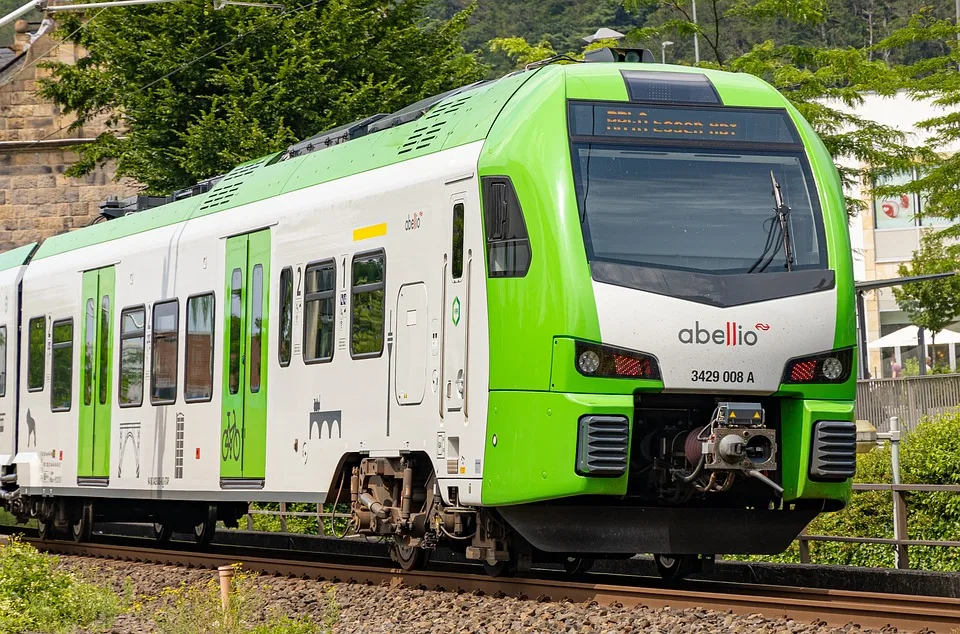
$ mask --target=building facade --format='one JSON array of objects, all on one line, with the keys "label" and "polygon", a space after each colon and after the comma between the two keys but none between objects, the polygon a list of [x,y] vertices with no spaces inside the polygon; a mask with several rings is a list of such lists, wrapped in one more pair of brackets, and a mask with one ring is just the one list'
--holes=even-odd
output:
[{"label": "building facade", "polygon": [[[872,281],[899,277],[898,267],[908,262],[919,247],[923,232],[943,229],[951,224],[948,220],[923,214],[924,197],[911,194],[883,197],[874,196],[871,186],[865,186],[850,193],[866,203],[864,211],[851,220],[851,239],[854,255],[856,281]],[[860,117],[897,128],[907,134],[910,142],[919,144],[925,140],[923,131],[917,128],[917,123],[945,113],[928,101],[916,101],[903,94],[887,98],[870,93],[856,112]],[[865,303],[867,342],[874,342],[911,324],[908,315],[900,309],[890,288],[866,292]],[[869,371],[872,378],[888,378],[894,376],[896,368],[918,367],[922,358],[916,345],[869,349]],[[927,355],[933,364],[960,372],[960,344],[938,344],[930,347],[930,334],[926,333]],[[905,174],[884,184],[895,184],[912,180],[914,176]],[[960,332],[960,320],[947,328]],[[960,146],[943,149],[949,152],[957,151]]]},{"label": "building facade", "polygon": [[72,130],[68,129],[74,118],[61,113],[56,105],[36,95],[37,80],[50,74],[49,70],[40,67],[43,61],[75,62],[83,53],[71,43],[63,43],[48,34],[31,43],[31,32],[40,26],[21,21],[17,24],[14,45],[0,51],[0,252],[89,224],[99,218],[98,203],[110,195],[123,196],[135,193],[135,186],[114,182],[114,171],[110,165],[80,178],[66,177],[65,170],[78,159],[75,151],[79,145],[89,142],[105,129],[99,122]]}]

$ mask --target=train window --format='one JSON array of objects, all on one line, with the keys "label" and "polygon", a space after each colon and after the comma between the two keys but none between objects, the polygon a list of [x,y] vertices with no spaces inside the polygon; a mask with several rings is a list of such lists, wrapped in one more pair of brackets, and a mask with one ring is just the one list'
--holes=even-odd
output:
[{"label": "train window", "polygon": [[5,397],[7,358],[7,329],[5,325],[0,327],[0,397]]},{"label": "train window", "polygon": [[252,274],[251,324],[250,363],[249,379],[251,392],[255,393],[259,391],[260,386],[262,354],[261,348],[262,336],[263,306],[263,266],[257,263],[254,267]]},{"label": "train window", "polygon": [[155,405],[162,404],[171,404],[176,401],[178,356],[178,330],[179,304],[178,299],[155,304],[153,312],[153,344],[151,370],[151,403]]},{"label": "train window", "polygon": [[463,272],[464,232],[464,204],[459,202],[454,205],[453,214],[453,233],[452,256],[452,275],[453,279],[458,279],[462,277]]},{"label": "train window", "polygon": [[185,397],[186,402],[208,401],[212,398],[213,382],[215,305],[215,298],[213,293],[187,298],[186,324]]},{"label": "train window", "polygon": [[83,388],[84,406],[90,406],[92,401],[93,381],[93,360],[95,355],[96,335],[96,312],[93,298],[88,298],[86,305],[85,318],[84,358],[83,367]]},{"label": "train window", "polygon": [[279,288],[280,299],[279,324],[279,364],[285,367],[289,365],[291,359],[292,341],[293,282],[292,267],[287,267],[281,270]]},{"label": "train window", "polygon": [[303,358],[305,363],[314,363],[330,361],[334,353],[334,322],[336,275],[336,265],[331,261],[307,265],[305,276],[304,329]]},{"label": "train window", "polygon": [[52,371],[51,394],[51,412],[68,411],[71,406],[72,397],[73,325],[72,319],[67,319],[54,322],[52,328]]},{"label": "train window", "polygon": [[144,378],[145,311],[144,306],[126,309],[121,313],[120,328],[120,344],[119,401],[120,407],[138,407],[142,405]]},{"label": "train window", "polygon": [[523,215],[516,192],[509,178],[503,177],[483,177],[484,209],[488,258],[488,270],[490,277],[524,277],[529,269],[531,258],[529,239]]},{"label": "train window", "polygon": [[352,266],[352,289],[351,352],[354,357],[365,357],[378,356],[382,353],[383,341],[385,286],[385,253],[380,251],[355,256]]},{"label": "train window", "polygon": [[230,394],[236,394],[239,389],[239,382],[241,347],[242,290],[242,273],[240,268],[236,268],[232,273],[231,280],[230,323],[229,358],[228,388]]},{"label": "train window", "polygon": [[110,351],[109,347],[110,339],[110,295],[103,295],[101,303],[100,351],[99,358],[99,401],[101,405],[105,405],[107,401],[109,381],[109,369]]},{"label": "train window", "polygon": [[39,391],[43,389],[45,369],[45,356],[46,318],[43,316],[30,319],[28,329],[28,391]]}]

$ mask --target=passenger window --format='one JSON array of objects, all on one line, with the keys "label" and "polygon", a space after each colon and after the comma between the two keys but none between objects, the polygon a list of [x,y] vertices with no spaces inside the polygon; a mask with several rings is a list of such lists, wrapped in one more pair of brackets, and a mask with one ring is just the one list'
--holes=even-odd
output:
[{"label": "passenger window", "polygon": [[30,319],[28,329],[29,336],[28,367],[28,391],[41,391],[44,385],[45,359],[44,351],[46,331],[46,318],[42,316]]},{"label": "passenger window", "polygon": [[231,281],[230,326],[229,359],[228,388],[230,394],[236,394],[239,389],[239,382],[241,346],[242,290],[242,274],[241,269],[237,268],[232,272]]},{"label": "passenger window", "polygon": [[293,281],[292,267],[286,267],[281,271],[279,289],[280,298],[279,331],[279,362],[281,366],[288,366],[291,360],[292,340]]},{"label": "passenger window", "polygon": [[107,402],[109,378],[109,368],[110,352],[109,348],[110,338],[110,297],[107,295],[103,295],[101,305],[100,351],[99,360],[99,401],[102,406]]},{"label": "passenger window", "polygon": [[58,321],[53,323],[52,332],[52,374],[51,411],[67,411],[71,408],[72,394],[72,361],[73,325],[72,319]]},{"label": "passenger window", "polygon": [[152,363],[151,403],[155,405],[160,404],[170,404],[176,402],[178,357],[178,312],[179,304],[178,300],[174,300],[155,304],[153,312]]},{"label": "passenger window", "polygon": [[6,326],[0,326],[0,397],[5,397],[7,358],[7,330]]},{"label": "passenger window", "polygon": [[352,268],[352,296],[351,351],[354,357],[375,356],[382,354],[383,342],[385,283],[385,255],[382,251],[378,253],[361,255],[354,258]]},{"label": "passenger window", "polygon": [[186,402],[208,401],[212,398],[214,349],[215,299],[213,293],[188,298],[186,319],[187,319],[185,374],[185,398]]},{"label": "passenger window", "polygon": [[336,277],[336,267],[333,260],[321,263],[308,265],[305,274],[304,328],[303,358],[305,363],[312,363],[330,361],[334,353],[334,320]]},{"label": "passenger window", "polygon": [[83,374],[83,387],[84,405],[88,406],[92,403],[93,380],[94,375],[93,370],[96,340],[96,312],[94,299],[89,297],[86,304],[85,317],[85,328]]},{"label": "passenger window", "polygon": [[458,279],[462,277],[463,273],[464,237],[464,207],[463,203],[456,203],[453,210],[453,225],[452,264],[452,275],[453,279]]},{"label": "passenger window", "polygon": [[262,357],[261,353],[263,310],[263,266],[257,263],[254,267],[252,274],[251,347],[250,371],[249,373],[250,391],[254,393],[258,392],[260,387]]},{"label": "passenger window", "polygon": [[144,376],[145,309],[141,307],[125,309],[121,314],[120,327],[120,342],[119,403],[121,407],[139,407],[142,403]]}]

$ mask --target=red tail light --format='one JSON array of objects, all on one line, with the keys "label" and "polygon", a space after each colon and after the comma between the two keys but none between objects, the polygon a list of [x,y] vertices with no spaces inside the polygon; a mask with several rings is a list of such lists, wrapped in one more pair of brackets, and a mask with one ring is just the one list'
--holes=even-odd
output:
[{"label": "red tail light", "polygon": [[782,379],[782,383],[845,383],[850,377],[853,367],[853,348],[847,348],[791,359],[786,363]]},{"label": "red tail light", "polygon": [[790,380],[793,382],[807,382],[811,381],[815,378],[817,362],[814,360],[807,360],[805,361],[800,361],[793,365],[790,372]]},{"label": "red tail light", "polygon": [[648,354],[582,342],[577,342],[574,364],[580,374],[591,377],[649,379],[660,379],[659,364],[654,356]]}]

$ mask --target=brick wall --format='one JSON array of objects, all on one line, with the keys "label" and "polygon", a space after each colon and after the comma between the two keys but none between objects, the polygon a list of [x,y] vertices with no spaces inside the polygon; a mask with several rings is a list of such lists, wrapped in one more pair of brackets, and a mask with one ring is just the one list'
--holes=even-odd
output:
[{"label": "brick wall", "polygon": [[39,67],[39,62],[49,60],[73,63],[83,54],[74,45],[46,35],[29,45],[28,25],[20,21],[13,50],[20,57],[0,74],[0,252],[89,224],[99,216],[98,203],[110,195],[125,196],[136,192],[133,183],[115,183],[112,165],[78,178],[66,177],[63,172],[78,159],[74,150],[103,131],[103,125],[97,122],[75,130],[66,129],[74,118],[60,113],[59,108],[35,94],[37,79],[49,75],[50,71]]}]

